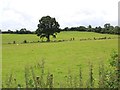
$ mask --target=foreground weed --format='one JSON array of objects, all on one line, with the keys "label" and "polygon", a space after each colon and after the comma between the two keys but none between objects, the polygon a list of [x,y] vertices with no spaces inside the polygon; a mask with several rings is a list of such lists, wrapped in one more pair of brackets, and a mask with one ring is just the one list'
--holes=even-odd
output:
[{"label": "foreground weed", "polygon": [[89,78],[87,82],[87,88],[94,88],[94,83],[93,70],[93,66],[90,62],[89,65],[90,65],[89,70]]},{"label": "foreground weed", "polygon": [[32,66],[31,68],[32,77],[33,79],[35,88],[38,88],[36,76],[34,70]]},{"label": "foreground weed", "polygon": [[79,74],[79,87],[82,88],[83,87],[82,74],[82,70],[80,65]]},{"label": "foreground weed", "polygon": [[6,81],[6,87],[11,88],[13,79],[13,74],[11,73],[8,77],[8,79]]},{"label": "foreground weed", "polygon": [[38,67],[41,72],[39,79],[37,76],[37,81],[39,81],[39,87],[43,88],[47,87],[45,86],[44,77],[45,73],[44,72],[44,67],[45,61],[43,60],[42,59],[41,63],[38,63]]},{"label": "foreground weed", "polygon": [[105,88],[105,80],[106,76],[105,73],[104,64],[101,62],[99,66],[99,84],[98,82],[99,88]]},{"label": "foreground weed", "polygon": [[71,72],[71,70],[68,70],[68,87],[71,88],[73,87],[73,78]]},{"label": "foreground weed", "polygon": [[17,88],[18,86],[17,85],[17,81],[15,77],[14,78],[12,73],[9,73],[11,74],[6,77],[6,81],[3,83],[2,84],[3,89],[4,87],[13,88]]},{"label": "foreground weed", "polygon": [[46,87],[51,88],[53,88],[53,74],[51,74],[48,72],[47,78]]},{"label": "foreground weed", "polygon": [[29,77],[28,72],[29,74],[29,70],[26,66],[25,69],[25,73],[24,71],[25,75],[25,80],[26,88],[29,88],[29,83],[28,85],[29,81]]}]

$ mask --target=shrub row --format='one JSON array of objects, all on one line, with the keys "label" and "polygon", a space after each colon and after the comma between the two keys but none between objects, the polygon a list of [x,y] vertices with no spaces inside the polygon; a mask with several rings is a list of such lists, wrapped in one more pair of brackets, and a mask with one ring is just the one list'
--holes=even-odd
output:
[{"label": "shrub row", "polygon": [[[80,41],[93,40],[99,40],[112,39],[111,37],[96,37],[98,38],[94,37],[93,39],[89,38],[81,38]],[[68,40],[63,40],[65,39],[61,40],[54,40],[50,42],[59,42],[70,41],[74,41],[75,40],[74,36],[73,38],[71,38]],[[42,42],[40,43],[44,42],[46,41],[38,41],[40,40],[36,41],[32,41],[30,42],[26,40],[25,40],[20,44],[29,43],[37,43]],[[7,43],[10,44],[16,44],[16,41],[13,41],[13,43]]]}]

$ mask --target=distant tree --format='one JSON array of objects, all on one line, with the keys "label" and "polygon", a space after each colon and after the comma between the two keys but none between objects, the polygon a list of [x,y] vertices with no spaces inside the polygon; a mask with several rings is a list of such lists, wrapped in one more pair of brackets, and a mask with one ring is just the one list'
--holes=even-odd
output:
[{"label": "distant tree", "polygon": [[105,33],[109,33],[110,28],[110,24],[108,23],[107,22],[104,26],[103,32]]},{"label": "distant tree", "polygon": [[78,31],[87,31],[87,28],[84,26],[79,26],[78,29]]},{"label": "distant tree", "polygon": [[92,26],[90,24],[88,27],[88,30],[86,31],[91,32],[92,30]]},{"label": "distant tree", "polygon": [[68,30],[71,31],[77,31],[77,27],[72,27]]},{"label": "distant tree", "polygon": [[25,34],[26,30],[26,28],[21,28],[23,29],[20,29],[19,33],[21,34]]},{"label": "distant tree", "polygon": [[95,27],[94,31],[98,33],[101,33],[102,32],[102,28],[99,26],[100,27]]},{"label": "distant tree", "polygon": [[120,27],[119,26],[115,26],[114,30],[114,34],[120,34]]},{"label": "distant tree", "polygon": [[31,34],[33,33],[25,28],[22,28],[22,30],[21,28],[19,32],[17,29],[15,33],[20,34]]},{"label": "distant tree", "polygon": [[8,33],[11,34],[14,32],[10,30],[9,31],[8,29]]},{"label": "distant tree", "polygon": [[109,29],[110,25],[109,23],[106,23],[104,26],[105,29]]},{"label": "distant tree", "polygon": [[19,31],[17,30],[14,32],[17,34],[19,34]]},{"label": "distant tree", "polygon": [[60,31],[59,27],[61,26],[59,24],[56,20],[56,19],[49,16],[45,16],[43,17],[39,20],[38,29],[36,30],[37,36],[40,36],[40,38],[45,37],[46,37],[48,42],[50,41],[50,35],[51,35],[56,38],[57,33],[61,32]]},{"label": "distant tree", "polygon": [[111,34],[115,34],[114,31],[114,27],[112,26],[109,27],[109,32],[107,33]]},{"label": "distant tree", "polygon": [[69,29],[70,28],[66,27],[62,30],[65,31],[69,31]]}]

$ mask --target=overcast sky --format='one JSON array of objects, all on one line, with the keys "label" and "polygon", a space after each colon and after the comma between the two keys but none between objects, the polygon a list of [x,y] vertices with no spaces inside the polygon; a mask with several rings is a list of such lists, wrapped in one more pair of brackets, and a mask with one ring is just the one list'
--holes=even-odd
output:
[{"label": "overcast sky", "polygon": [[82,25],[86,26],[91,25],[95,27],[96,26],[102,26],[106,23],[110,23],[115,26],[118,25],[118,1],[120,0],[0,0],[0,29],[4,30],[8,30],[8,29],[12,30],[16,30],[16,29],[20,30],[21,28],[25,28],[29,30],[34,31],[37,29],[37,25],[39,20],[42,16],[50,15],[51,17],[55,17],[59,24],[60,24],[60,28],[78,26],[82,26]]}]

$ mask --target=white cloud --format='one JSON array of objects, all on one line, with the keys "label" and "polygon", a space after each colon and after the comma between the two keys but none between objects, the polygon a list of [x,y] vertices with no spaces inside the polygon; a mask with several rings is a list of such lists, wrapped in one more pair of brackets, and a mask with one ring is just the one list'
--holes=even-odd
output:
[{"label": "white cloud", "polygon": [[67,27],[84,25],[88,26],[90,23],[92,26],[96,26],[103,25],[108,22],[109,22],[113,25],[117,25],[118,19],[118,0],[114,1],[116,0],[0,0],[0,14],[1,12],[0,21],[0,29],[7,30],[7,29],[11,29],[15,30],[16,29],[20,29],[24,27],[28,29],[33,30],[37,29],[38,20],[43,16],[48,15],[52,16],[50,17],[55,17],[56,19],[59,23],[61,27],[62,28]]}]

